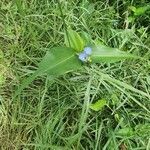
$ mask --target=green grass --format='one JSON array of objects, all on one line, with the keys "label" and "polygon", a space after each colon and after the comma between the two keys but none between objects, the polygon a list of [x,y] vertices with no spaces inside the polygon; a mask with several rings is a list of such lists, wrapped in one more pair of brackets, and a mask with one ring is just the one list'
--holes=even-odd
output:
[{"label": "green grass", "polygon": [[[0,149],[5,150],[63,150],[121,150],[150,150],[150,51],[150,10],[140,16],[136,17],[133,22],[128,22],[128,16],[134,15],[128,7],[131,5],[137,7],[148,5],[149,0],[143,0],[139,2],[135,0],[117,0],[110,1],[100,0],[86,1],[88,0],[62,1],[62,8],[67,26],[79,32],[85,31],[96,41],[112,47],[116,47],[124,51],[131,52],[144,58],[143,60],[136,60],[124,61],[116,63],[86,66],[85,70],[64,75],[52,81],[46,76],[42,76],[37,79],[16,98],[13,99],[14,93],[20,82],[36,69],[38,64],[49,48],[56,46],[60,46],[64,44],[64,26],[57,1],[53,0],[33,0],[29,1],[17,0],[11,1],[1,0],[0,5],[0,101]],[[95,102],[100,99],[107,99],[107,105],[101,110],[96,112],[90,109],[90,104]]]}]

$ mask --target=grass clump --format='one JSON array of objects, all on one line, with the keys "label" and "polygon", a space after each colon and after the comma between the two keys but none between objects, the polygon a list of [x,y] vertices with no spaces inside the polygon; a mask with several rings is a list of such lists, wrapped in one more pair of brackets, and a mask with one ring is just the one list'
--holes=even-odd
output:
[{"label": "grass clump", "polygon": [[[0,3],[0,52],[0,70],[1,68],[0,77],[0,149],[14,149],[19,150],[23,149],[52,150],[58,149],[59,150],[69,149],[78,150],[91,149],[95,150],[128,149],[150,149],[150,104],[150,73],[150,46],[149,9],[140,15],[135,17],[131,9],[131,5],[137,8],[149,5],[149,1],[144,0],[140,2],[126,0],[108,1],[85,1],[87,0],[67,2],[69,1],[61,1],[65,21],[67,26],[79,32],[83,31],[89,34],[97,43],[101,43],[111,47],[117,47],[124,51],[129,51],[145,59],[138,61],[137,60],[125,61],[110,64],[106,63],[97,64],[85,67],[85,70],[64,75],[52,81],[46,76],[39,77],[14,100],[13,95],[20,82],[37,68],[37,64],[45,54],[47,50],[52,47],[64,44],[63,35],[64,37],[64,25],[57,1],[41,1],[37,0],[27,1],[8,1],[2,0]],[[90,105],[100,99],[105,99],[107,104],[99,111],[90,110]],[[3,83],[1,78],[5,79]]]}]

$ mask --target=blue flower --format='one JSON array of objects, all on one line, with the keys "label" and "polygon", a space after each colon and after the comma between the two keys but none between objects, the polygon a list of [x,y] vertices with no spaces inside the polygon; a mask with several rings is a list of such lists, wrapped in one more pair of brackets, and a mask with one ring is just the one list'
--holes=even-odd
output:
[{"label": "blue flower", "polygon": [[83,52],[79,54],[79,58],[82,62],[86,62],[88,57],[88,55],[84,52]]},{"label": "blue flower", "polygon": [[91,55],[92,53],[92,48],[88,47],[86,47],[85,46],[84,51],[87,55]]},{"label": "blue flower", "polygon": [[79,54],[79,59],[83,62],[88,62],[90,58],[90,56],[92,53],[92,48],[88,47],[85,47],[83,51]]}]

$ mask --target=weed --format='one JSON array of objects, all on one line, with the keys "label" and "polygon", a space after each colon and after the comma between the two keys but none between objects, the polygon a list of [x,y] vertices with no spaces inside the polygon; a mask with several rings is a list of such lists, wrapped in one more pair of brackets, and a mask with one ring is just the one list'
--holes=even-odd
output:
[{"label": "weed", "polygon": [[[40,150],[71,149],[75,150],[86,149],[100,150],[101,149],[149,149],[150,145],[149,134],[150,136],[150,104],[150,86],[149,82],[150,62],[150,40],[149,36],[150,32],[149,27],[149,9],[141,15],[137,16],[133,22],[129,22],[129,18],[133,13],[128,7],[132,6],[139,8],[150,4],[148,0],[137,1],[133,0],[101,1],[90,0],[74,1],[61,1],[64,18],[66,25],[84,36],[88,35],[93,40],[95,45],[102,44],[111,47],[119,48],[122,51],[134,54],[145,59],[132,60],[110,63],[102,62],[99,64],[85,65],[84,70],[76,71],[66,74],[60,76],[51,80],[52,77],[44,75],[39,76],[14,99],[14,94],[21,81],[35,71],[39,63],[48,50],[56,46],[60,46],[64,45],[64,25],[58,3],[54,0],[50,1],[46,0],[18,1],[20,0],[10,1],[2,0],[0,3],[0,49],[3,53],[3,60],[0,54],[0,65],[6,69],[4,74],[2,68],[0,74],[3,73],[4,82],[0,86],[0,149],[35,149]],[[107,105],[96,112],[90,108],[91,104],[95,104],[100,99],[106,100]]]}]

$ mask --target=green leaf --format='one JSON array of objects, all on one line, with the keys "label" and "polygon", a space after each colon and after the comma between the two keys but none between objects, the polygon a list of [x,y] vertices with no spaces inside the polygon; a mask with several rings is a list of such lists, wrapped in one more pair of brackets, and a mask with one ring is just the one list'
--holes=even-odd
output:
[{"label": "green leaf", "polygon": [[82,51],[85,45],[85,42],[84,41],[78,33],[70,29],[69,29],[67,33],[65,35],[65,43],[67,47],[71,47],[72,48],[78,52]]},{"label": "green leaf", "polygon": [[73,49],[72,48],[60,47],[55,47],[57,48],[52,48],[52,49],[48,51],[42,60],[39,64],[39,68],[31,75],[26,79],[24,80],[19,88],[16,93],[15,96],[17,95],[26,87],[38,76],[40,76],[44,74],[48,74],[49,76],[54,77],[67,73],[67,72],[79,69],[83,66],[77,57]]},{"label": "green leaf", "polygon": [[145,14],[148,9],[150,9],[150,6],[144,6],[142,7],[136,8],[135,12],[134,10],[134,15],[137,16],[139,16]]},{"label": "green leaf", "polygon": [[129,6],[129,9],[134,12],[136,12],[136,7],[132,6]]},{"label": "green leaf", "polygon": [[134,22],[136,18],[133,16],[129,16],[128,18],[128,22],[133,23]]},{"label": "green leaf", "polygon": [[119,61],[126,59],[133,58],[140,58],[138,57],[123,51],[118,50],[117,48],[112,48],[108,47],[101,45],[103,46],[96,46],[92,47],[92,50],[91,61],[95,63],[105,62],[108,63]]},{"label": "green leaf", "polygon": [[124,137],[128,136],[132,136],[134,133],[133,129],[130,127],[124,127],[126,128],[119,129],[117,133],[116,134],[116,135],[121,136],[126,136]]},{"label": "green leaf", "polygon": [[133,6],[131,6],[128,8],[132,10],[130,11],[133,11],[135,16],[139,16],[145,14],[147,10],[149,10],[150,9],[150,5],[145,6],[139,7],[137,8]]},{"label": "green leaf", "polygon": [[101,99],[99,100],[93,104],[90,105],[90,108],[95,111],[99,111],[100,110],[107,104],[105,99]]},{"label": "green leaf", "polygon": [[41,73],[40,74],[46,73],[50,75],[56,76],[67,73],[67,72],[79,69],[82,67],[81,63],[76,54],[72,48],[60,47],[56,47],[47,52],[47,53],[43,59],[40,63],[39,65],[39,69]]}]

